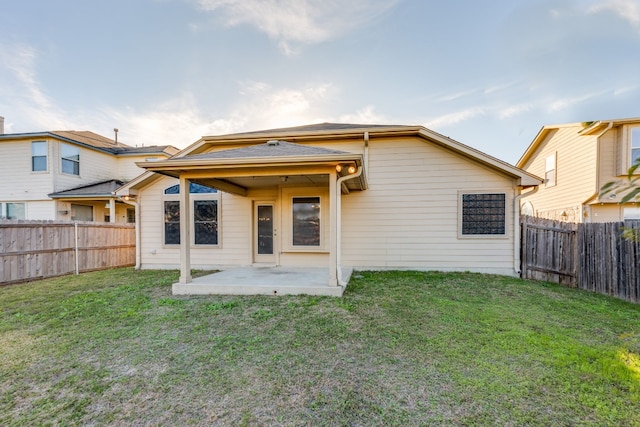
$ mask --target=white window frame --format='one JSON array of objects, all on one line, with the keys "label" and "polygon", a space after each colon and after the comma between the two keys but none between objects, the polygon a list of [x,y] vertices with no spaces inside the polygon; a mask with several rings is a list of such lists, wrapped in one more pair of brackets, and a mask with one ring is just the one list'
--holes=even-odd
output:
[{"label": "white window frame", "polygon": [[545,188],[553,187],[557,185],[557,157],[555,151],[554,153],[546,157],[545,162]]},{"label": "white window frame", "polygon": [[[60,154],[60,170],[62,174],[73,176],[80,176],[81,172],[80,169],[80,151],[79,147],[69,144],[61,143]],[[77,165],[78,173],[70,173],[64,171],[64,162],[65,160],[73,163]],[[66,147],[71,148],[77,152],[78,159],[77,160],[68,157],[64,157],[63,152]]]},{"label": "white window frame", "polygon": [[[190,248],[222,248],[222,243],[221,220],[222,216],[221,209],[221,192],[217,191],[214,193],[190,193],[189,202],[191,205],[191,213],[192,217],[190,223],[190,233],[191,235]],[[217,201],[217,244],[195,244],[195,201]],[[166,248],[176,248],[180,247],[180,243],[176,244],[167,244],[165,236],[165,202],[170,201],[180,202],[180,194],[164,194],[165,190],[173,186],[173,185],[162,188],[163,194],[161,206],[162,246]],[[182,239],[181,234],[179,239]]]},{"label": "white window frame", "polygon": [[[329,251],[328,245],[330,228],[329,219],[329,197],[327,191],[316,188],[302,188],[290,187],[288,188],[282,188],[282,200],[284,201],[283,212],[284,212],[283,219],[285,222],[282,228],[282,244],[284,252],[311,253],[325,253]],[[320,199],[320,246],[311,246],[293,245],[293,198],[310,198],[317,197]]]},{"label": "white window frame", "polygon": [[[503,190],[497,190],[493,191],[489,190],[460,190],[458,193],[458,239],[508,239],[510,234],[510,219],[509,200],[508,193]],[[499,194],[504,195],[504,233],[500,234],[463,234],[464,223],[463,225],[464,217],[464,195],[478,195],[480,194]]]},{"label": "white window frame", "polygon": [[[48,145],[47,141],[31,141],[31,173],[48,173]],[[34,170],[34,157],[44,157],[44,164],[45,168],[42,170]],[[44,144],[44,148],[45,152],[44,156],[40,155],[36,156],[34,153],[34,148],[35,144]]]}]

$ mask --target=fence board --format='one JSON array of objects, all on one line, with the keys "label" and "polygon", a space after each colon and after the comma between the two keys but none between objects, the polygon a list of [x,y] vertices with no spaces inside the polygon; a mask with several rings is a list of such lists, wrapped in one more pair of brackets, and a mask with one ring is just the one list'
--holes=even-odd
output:
[{"label": "fence board", "polygon": [[623,235],[623,227],[631,228],[640,231],[640,222],[590,223],[578,224],[561,222],[538,218],[522,217],[521,222],[522,244],[522,278],[541,280],[564,284],[634,302],[640,302],[640,241],[625,239]]},{"label": "fence board", "polygon": [[[47,277],[51,277],[74,273],[76,264],[76,243],[74,223],[68,222],[36,221],[18,221],[2,220],[0,224],[0,285],[15,283]],[[115,224],[84,222],[78,222],[78,265],[81,272],[135,265],[135,226],[131,224]]]}]

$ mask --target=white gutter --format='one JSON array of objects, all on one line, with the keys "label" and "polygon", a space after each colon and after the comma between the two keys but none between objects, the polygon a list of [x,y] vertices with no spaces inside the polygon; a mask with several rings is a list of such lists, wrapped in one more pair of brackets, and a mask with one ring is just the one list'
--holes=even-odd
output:
[{"label": "white gutter", "polygon": [[130,199],[126,199],[118,195],[118,199],[124,203],[129,205],[134,206],[135,212],[135,229],[136,251],[136,258],[135,269],[140,271],[141,265],[141,235],[140,210],[140,206],[138,202]]},{"label": "white gutter", "polygon": [[520,277],[521,271],[520,265],[521,263],[521,238],[520,215],[520,201],[523,196],[527,196],[533,194],[538,191],[539,186],[535,186],[533,190],[523,194],[518,194],[514,199],[514,237],[513,242],[514,260],[513,267],[516,274]]},{"label": "white gutter", "polygon": [[343,281],[342,277],[341,258],[341,208],[342,186],[343,182],[359,177],[363,171],[363,166],[359,166],[357,170],[354,174],[344,176],[339,178],[336,182],[336,189],[337,193],[336,206],[337,213],[336,220],[337,245],[336,249],[337,267],[337,276],[338,285],[343,287],[347,285],[347,283]]}]

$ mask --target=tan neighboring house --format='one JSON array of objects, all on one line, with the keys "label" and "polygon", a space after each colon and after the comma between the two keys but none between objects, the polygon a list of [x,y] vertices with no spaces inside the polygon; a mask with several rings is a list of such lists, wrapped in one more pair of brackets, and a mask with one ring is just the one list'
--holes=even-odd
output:
[{"label": "tan neighboring house", "polygon": [[148,171],[119,189],[116,194],[138,203],[139,260],[141,268],[181,268],[180,283],[174,285],[174,292],[190,293],[192,268],[223,268],[239,266],[321,267],[329,269],[329,285],[345,285],[341,271],[344,266],[360,269],[410,269],[482,272],[515,275],[519,273],[519,200],[522,189],[538,186],[543,180],[522,170],[421,126],[395,126],[322,123],[314,125],[202,138],[170,159],[137,164]]},{"label": "tan neighboring house", "polygon": [[611,194],[600,198],[599,191],[605,183],[623,178],[634,161],[640,158],[640,118],[631,118],[544,126],[539,132],[516,165],[530,173],[546,178],[537,191],[524,196],[522,200],[522,212],[535,216],[574,222],[613,222],[628,219],[640,219],[640,206],[636,203],[619,204],[622,194]]},{"label": "tan neighboring house", "polygon": [[88,131],[56,131],[10,134],[4,134],[4,120],[0,117],[0,218],[35,220],[69,220],[111,222],[134,222],[134,207],[118,200],[113,191],[141,173],[135,162],[147,160],[165,160],[179,150],[170,146],[132,147]]}]

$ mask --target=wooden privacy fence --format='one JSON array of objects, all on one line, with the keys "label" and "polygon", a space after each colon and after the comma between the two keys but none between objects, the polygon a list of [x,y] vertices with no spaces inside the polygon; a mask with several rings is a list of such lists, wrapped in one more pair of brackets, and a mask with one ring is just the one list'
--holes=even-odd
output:
[{"label": "wooden privacy fence", "polygon": [[75,273],[126,266],[135,265],[135,226],[131,224],[116,224],[87,222],[13,221],[2,220],[0,224],[0,285],[15,283]]},{"label": "wooden privacy fence", "polygon": [[625,239],[622,234],[623,227],[640,230],[640,222],[635,221],[608,223],[588,223],[580,224],[568,223],[524,216],[521,220],[522,246],[521,255],[522,278],[555,282],[635,302],[640,302],[640,242]]}]

